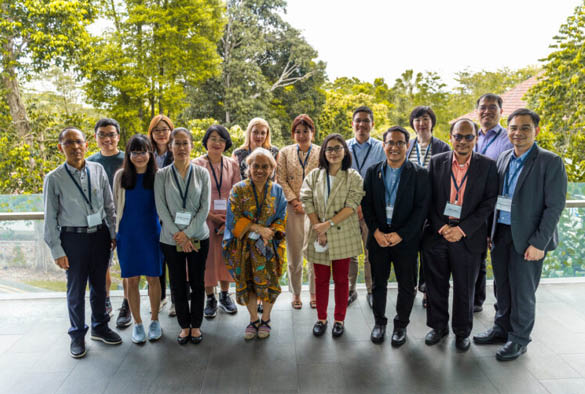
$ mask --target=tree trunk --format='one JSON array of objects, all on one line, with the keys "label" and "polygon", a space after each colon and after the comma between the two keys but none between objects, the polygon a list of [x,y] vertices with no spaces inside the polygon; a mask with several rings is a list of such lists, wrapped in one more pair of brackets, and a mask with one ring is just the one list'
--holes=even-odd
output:
[{"label": "tree trunk", "polygon": [[16,128],[19,138],[26,140],[30,139],[31,126],[26,109],[21,97],[19,85],[16,72],[13,65],[14,58],[13,39],[11,38],[6,41],[3,50],[5,55],[5,59],[3,59],[3,65],[2,82],[6,91],[6,96],[10,111],[11,116]]}]

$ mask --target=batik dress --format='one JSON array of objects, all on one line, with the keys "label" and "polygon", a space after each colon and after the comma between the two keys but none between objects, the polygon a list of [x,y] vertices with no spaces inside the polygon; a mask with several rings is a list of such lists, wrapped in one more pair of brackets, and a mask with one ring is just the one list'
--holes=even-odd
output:
[{"label": "batik dress", "polygon": [[[247,305],[249,293],[251,290],[264,302],[274,303],[281,291],[279,283],[282,272],[287,201],[280,186],[269,180],[264,189],[255,196],[253,184],[250,178],[233,185],[228,202],[225,231],[223,242],[223,251],[226,265],[236,284],[236,301],[242,305]],[[255,223],[273,229],[275,233],[274,239],[265,246],[261,238],[256,233],[249,231],[250,226]],[[258,213],[258,204],[261,208]]]}]

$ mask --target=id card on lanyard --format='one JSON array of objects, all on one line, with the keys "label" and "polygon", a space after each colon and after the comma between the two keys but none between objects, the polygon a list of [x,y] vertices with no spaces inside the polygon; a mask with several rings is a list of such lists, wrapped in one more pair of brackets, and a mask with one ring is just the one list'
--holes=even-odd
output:
[{"label": "id card on lanyard", "polygon": [[305,175],[306,170],[305,170],[307,165],[312,148],[312,144],[309,148],[306,154],[306,156],[303,163],[302,159],[301,161],[300,151],[300,147],[301,146],[297,145],[297,154],[298,160],[302,168],[303,174],[303,178],[304,180],[306,173]]},{"label": "id card on lanyard", "polygon": [[89,170],[86,164],[85,169],[87,177],[88,187],[88,191],[89,197],[84,193],[81,186],[65,164],[65,169],[73,182],[86,202],[89,206],[91,214],[87,215],[86,218],[88,227],[95,227],[102,224],[102,213],[100,208],[95,212],[92,203],[92,196],[91,179]]},{"label": "id card on lanyard", "polygon": [[469,169],[468,169],[462,179],[458,185],[452,170],[450,172],[452,182],[454,187],[455,187],[456,191],[455,203],[447,202],[445,208],[443,215],[457,219],[460,219],[461,217],[462,206],[459,203],[459,196],[460,190],[466,180],[469,173]]},{"label": "id card on lanyard", "polygon": [[383,181],[388,200],[385,207],[386,219],[387,224],[391,224],[393,214],[394,206],[392,202],[392,197],[396,190],[398,186],[399,180],[400,182],[401,168],[396,176],[394,181],[392,185],[388,185],[386,181],[386,172],[388,165],[386,164],[383,169],[384,173]]},{"label": "id card on lanyard", "polygon": [[186,187],[184,194],[180,185],[179,181],[174,164],[172,166],[173,175],[182,200],[182,207],[183,211],[179,212],[176,212],[175,219],[175,224],[184,226],[188,226],[190,224],[192,216],[191,212],[186,211],[186,204],[189,188],[191,182],[192,176],[192,165],[190,165]]},{"label": "id card on lanyard", "polygon": [[218,194],[219,199],[213,201],[213,210],[223,211],[227,211],[227,200],[221,198],[221,189],[223,182],[223,157],[221,157],[220,166],[220,173],[219,182],[215,170],[207,154],[207,159],[213,176]]},{"label": "id card on lanyard", "polygon": [[503,191],[503,195],[499,195],[497,199],[496,205],[496,209],[502,211],[506,212],[511,213],[512,207],[512,197],[514,197],[510,195],[510,188],[512,183],[520,174],[523,168],[526,159],[520,161],[520,163],[510,177],[510,168],[511,160],[508,166],[504,180]]},{"label": "id card on lanyard", "polygon": [[[268,181],[265,183],[262,201],[259,201],[258,196],[255,185],[250,179],[250,181],[253,191],[256,204],[256,212],[255,216],[253,220],[254,223],[258,223],[264,204],[266,199],[268,186]],[[260,238],[260,234],[254,232],[250,232],[248,236],[250,239],[255,240]]]}]

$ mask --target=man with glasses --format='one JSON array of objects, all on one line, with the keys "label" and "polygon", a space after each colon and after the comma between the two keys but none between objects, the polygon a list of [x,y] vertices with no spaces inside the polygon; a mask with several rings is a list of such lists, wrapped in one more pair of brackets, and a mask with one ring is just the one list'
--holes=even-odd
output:
[{"label": "man with glasses", "polygon": [[[122,167],[124,156],[124,152],[118,149],[118,145],[120,138],[119,130],[120,126],[116,120],[107,118],[101,118],[94,127],[95,139],[100,151],[88,157],[87,161],[100,163],[103,166],[107,174],[110,187],[112,188],[114,175],[117,170]],[[124,298],[117,320],[117,328],[128,327],[131,323],[131,315],[127,298],[127,280],[123,278]],[[111,285],[110,266],[106,273],[106,311],[111,317],[112,313],[112,307],[109,295]],[[113,252],[109,265],[111,266],[113,259]]]},{"label": "man with glasses", "polygon": [[370,167],[367,171],[364,183],[365,196],[362,201],[362,212],[370,234],[367,241],[373,285],[373,308],[375,323],[370,339],[376,344],[384,341],[387,320],[385,313],[387,294],[387,285],[392,263],[398,284],[398,293],[391,345],[398,347],[406,342],[406,329],[416,294],[417,262],[421,231],[427,213],[430,194],[427,170],[405,159],[410,135],[404,128],[395,125],[384,133],[384,149],[386,160]]},{"label": "man with glasses", "polygon": [[[352,156],[352,168],[359,172],[363,179],[365,178],[367,170],[375,164],[385,161],[386,157],[384,151],[382,142],[370,136],[370,133],[374,125],[374,118],[372,110],[366,106],[360,106],[354,110],[352,118],[352,126],[355,137],[347,141],[347,144]],[[358,214],[363,245],[365,253],[364,264],[364,274],[367,291],[367,301],[370,307],[373,307],[372,285],[371,268],[367,250],[365,247],[368,236],[368,228],[363,216],[361,207],[358,207]],[[356,284],[359,271],[358,261],[358,257],[351,257],[349,272],[349,279],[350,285],[348,301],[348,305],[357,299]]]},{"label": "man with glasses", "polygon": [[[492,93],[488,93],[481,96],[476,103],[476,114],[479,121],[480,127],[474,151],[490,158],[495,161],[501,153],[513,147],[508,138],[506,129],[500,125],[500,118],[503,112],[503,101],[501,97]],[[483,252],[478,277],[475,287],[474,312],[481,312],[483,309],[483,304],[486,298],[486,264],[487,250]],[[494,294],[495,292],[495,282],[494,284]]]},{"label": "man with glasses", "polygon": [[488,231],[487,219],[492,213],[496,203],[498,183],[496,165],[494,161],[473,151],[477,135],[477,126],[469,119],[464,118],[453,123],[450,130],[450,140],[454,151],[432,156],[429,166],[429,177],[431,185],[431,202],[423,239],[424,267],[429,304],[427,310],[427,325],[433,329],[425,336],[425,343],[430,346],[437,343],[448,334],[450,276],[453,280],[452,329],[456,336],[455,346],[460,351],[468,351],[470,344],[469,336],[472,330],[474,290],[482,254],[486,250]]},{"label": "man with glasses", "polygon": [[57,265],[67,272],[67,300],[70,322],[69,334],[71,338],[70,353],[73,358],[82,358],[86,353],[84,338],[88,328],[85,324],[85,289],[89,279],[91,313],[91,338],[112,345],[122,343],[120,336],[108,327],[109,316],[106,312],[105,305],[106,290],[105,277],[111,252],[116,247],[115,226],[115,212],[112,194],[106,173],[101,165],[84,160],[88,145],[82,132],[75,128],[66,128],[60,133],[58,148],[66,156],[66,162],[45,176],[43,192],[45,208],[44,238]]}]

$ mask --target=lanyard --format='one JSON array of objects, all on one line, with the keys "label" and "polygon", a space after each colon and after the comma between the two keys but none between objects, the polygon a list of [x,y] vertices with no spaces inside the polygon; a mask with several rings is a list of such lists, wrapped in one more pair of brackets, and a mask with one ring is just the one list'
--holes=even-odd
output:
[{"label": "lanyard", "polygon": [[430,150],[431,145],[430,141],[429,144],[427,147],[424,157],[423,161],[421,164],[420,157],[419,144],[417,140],[415,144],[416,145],[417,161],[420,166],[424,166],[424,163],[426,163],[426,160]]},{"label": "lanyard", "polygon": [[86,171],[88,181],[89,197],[89,198],[86,196],[81,187],[81,186],[74,177],[71,173],[67,166],[65,164],[65,168],[68,174],[81,194],[86,202],[87,202],[89,206],[91,211],[93,212],[92,202],[91,183],[90,174],[89,170],[86,165],[85,169]]},{"label": "lanyard", "polygon": [[327,182],[327,187],[328,193],[327,198],[329,198],[331,193],[330,177],[329,176],[328,169],[326,174]]},{"label": "lanyard", "polygon": [[399,171],[395,178],[395,179],[390,188],[389,189],[387,183],[386,178],[386,170],[388,166],[387,163],[384,167],[384,185],[386,192],[388,195],[389,203],[391,200],[392,196],[395,192],[399,182],[401,173],[401,168]]},{"label": "lanyard", "polygon": [[260,217],[263,206],[266,199],[267,192],[268,186],[268,180],[264,186],[264,190],[263,197],[261,203],[259,202],[257,193],[255,185],[253,181],[250,181],[251,183],[255,199],[257,209],[255,217],[255,222],[257,222]]},{"label": "lanyard", "polygon": [[363,160],[361,164],[362,165],[360,165],[355,149],[355,145],[356,144],[352,145],[352,151],[356,162],[356,166],[359,172],[361,173],[361,170],[365,164],[368,157],[372,148],[372,144],[370,142],[369,147]]},{"label": "lanyard", "polygon": [[307,164],[311,152],[312,146],[312,144],[309,148],[306,156],[304,162],[301,160],[300,153],[300,147],[301,146],[297,145],[297,153],[298,159],[303,171],[303,180],[305,177],[305,168]]},{"label": "lanyard", "polygon": [[221,188],[223,181],[223,157],[221,157],[220,166],[220,178],[219,183],[213,166],[210,160],[208,155],[207,154],[207,159],[213,175],[218,193],[219,195],[219,199],[221,199]]},{"label": "lanyard", "polygon": [[[486,152],[489,147],[498,137],[502,130],[501,128],[500,130],[498,130],[489,142],[483,146],[480,153],[484,156]],[[476,144],[475,149],[476,153],[478,151],[478,147]]]},{"label": "lanyard", "polygon": [[504,181],[504,195],[508,196],[511,184],[513,181],[519,174],[523,168],[523,167],[525,163],[525,159],[521,160],[519,165],[511,176],[509,176],[510,170],[510,165],[512,160],[511,159],[507,169]]},{"label": "lanyard", "polygon": [[192,168],[191,164],[190,166],[186,188],[185,193],[183,194],[179,181],[174,164],[172,167],[173,169],[173,173],[176,184],[179,190],[179,192],[183,202],[183,209],[186,209],[186,204],[189,187],[191,182],[192,174]]},{"label": "lanyard", "polygon": [[455,203],[456,205],[459,199],[459,193],[460,189],[463,185],[465,182],[469,172],[469,168],[466,172],[461,181],[459,185],[458,185],[452,169],[451,170],[450,172],[453,184],[456,190],[456,194]]}]

